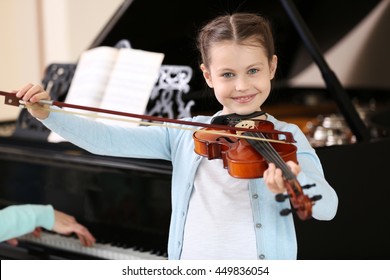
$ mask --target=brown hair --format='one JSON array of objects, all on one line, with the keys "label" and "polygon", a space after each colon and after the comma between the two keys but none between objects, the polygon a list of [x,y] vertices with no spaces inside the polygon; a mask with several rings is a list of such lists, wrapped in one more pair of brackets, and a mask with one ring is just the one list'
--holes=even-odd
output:
[{"label": "brown hair", "polygon": [[260,44],[264,49],[270,62],[275,53],[274,42],[270,25],[268,20],[261,16],[253,13],[233,13],[235,14],[219,16],[208,23],[200,30],[197,40],[197,46],[201,56],[201,62],[208,68],[210,62],[209,51],[213,44],[225,41],[234,41],[239,44],[248,43],[256,43],[256,45]]}]

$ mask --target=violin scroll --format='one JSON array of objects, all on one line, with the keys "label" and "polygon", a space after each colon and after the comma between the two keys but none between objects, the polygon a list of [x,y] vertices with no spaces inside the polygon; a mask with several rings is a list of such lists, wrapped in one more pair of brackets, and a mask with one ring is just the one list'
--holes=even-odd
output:
[{"label": "violin scroll", "polygon": [[310,198],[306,195],[303,194],[302,189],[307,189],[315,186],[315,184],[311,184],[307,185],[301,187],[296,180],[291,180],[286,182],[287,194],[276,194],[275,198],[277,202],[282,202],[289,198],[292,208],[286,208],[280,211],[281,216],[286,216],[293,212],[302,220],[306,220],[311,218],[312,214],[312,207],[316,201],[317,201],[323,197],[320,195],[316,195]]}]

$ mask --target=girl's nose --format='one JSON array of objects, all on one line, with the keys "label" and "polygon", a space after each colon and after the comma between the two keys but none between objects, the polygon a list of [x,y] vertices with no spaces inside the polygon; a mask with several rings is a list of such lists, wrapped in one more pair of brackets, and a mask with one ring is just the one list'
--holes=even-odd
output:
[{"label": "girl's nose", "polygon": [[248,90],[250,88],[250,84],[249,79],[246,78],[248,77],[243,76],[245,77],[238,77],[236,81],[235,88],[236,86],[236,91],[240,91],[242,92]]}]

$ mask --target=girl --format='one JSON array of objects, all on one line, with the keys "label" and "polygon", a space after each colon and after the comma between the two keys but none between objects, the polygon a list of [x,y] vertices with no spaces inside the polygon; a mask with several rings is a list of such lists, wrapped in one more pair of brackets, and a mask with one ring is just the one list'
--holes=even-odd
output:
[{"label": "girl", "polygon": [[[110,126],[75,116],[43,110],[38,101],[51,98],[39,85],[28,84],[19,90],[16,95],[26,102],[32,115],[40,120],[50,129],[71,142],[93,153],[113,156],[170,160],[173,166],[172,183],[172,212],[168,246],[168,259],[297,259],[297,245],[293,217],[280,215],[281,210],[289,207],[289,200],[281,203],[275,201],[275,193],[280,193],[286,190],[281,170],[270,163],[262,178],[250,179],[234,179],[222,166],[221,160],[208,160],[195,153],[192,133],[188,131],[163,127],[146,127],[126,128]],[[190,119],[195,122],[210,123],[214,117],[233,113],[243,115],[258,113],[271,92],[271,81],[274,77],[277,65],[272,34],[268,22],[257,14],[237,13],[218,17],[202,28],[198,37],[198,46],[201,56],[200,68],[208,86],[213,89],[216,98],[222,106],[222,110],[213,116],[198,116]],[[313,218],[320,220],[330,220],[337,214],[338,198],[335,192],[325,180],[319,159],[304,135],[296,125],[279,121],[269,114],[257,114],[259,119],[266,119],[274,124],[276,130],[291,132],[296,141],[299,166],[291,161],[287,163],[302,185],[315,183],[316,187],[308,190],[306,194],[310,196],[319,194],[323,197],[313,207]]]}]

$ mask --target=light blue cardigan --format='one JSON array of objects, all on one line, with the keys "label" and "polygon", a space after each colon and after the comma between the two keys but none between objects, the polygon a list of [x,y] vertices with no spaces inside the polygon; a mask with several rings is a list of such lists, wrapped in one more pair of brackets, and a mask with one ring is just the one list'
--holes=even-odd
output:
[{"label": "light blue cardigan", "polygon": [[[102,123],[68,114],[63,114],[56,112],[51,112],[49,117],[42,121],[47,127],[69,141],[92,153],[111,156],[170,160],[173,166],[172,183],[172,212],[168,245],[168,259],[180,259],[186,217],[195,175],[200,162],[203,158],[195,153],[192,136],[193,132],[186,130],[154,126],[146,126],[127,128],[116,126],[109,126]],[[279,211],[289,206],[289,201],[281,203],[275,201],[275,194],[270,192],[265,185],[263,179],[251,179],[249,185],[253,214],[254,226],[257,244],[258,259],[297,259],[297,243],[293,219],[292,215],[286,216],[280,216]],[[275,124],[275,129],[292,133],[297,143],[297,157],[302,170],[298,177],[299,182],[303,185],[316,183],[316,187],[307,190],[306,194],[310,196],[321,194],[323,199],[317,201],[313,209],[313,218],[320,220],[330,220],[335,216],[338,205],[338,197],[334,190],[325,180],[320,162],[315,152],[300,129],[295,125],[279,121],[268,114],[268,120]],[[198,116],[188,120],[196,122],[210,123],[212,116]]]}]

